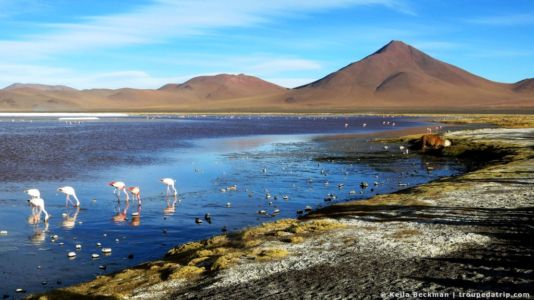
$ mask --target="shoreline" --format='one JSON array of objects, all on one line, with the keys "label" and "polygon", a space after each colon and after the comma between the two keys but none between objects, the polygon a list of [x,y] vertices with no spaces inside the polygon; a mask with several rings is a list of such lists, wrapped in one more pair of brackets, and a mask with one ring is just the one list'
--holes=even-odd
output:
[{"label": "shoreline", "polygon": [[[205,241],[188,243],[170,250],[166,257],[159,261],[151,262],[116,273],[99,277],[93,281],[46,293],[48,299],[59,299],[82,295],[94,295],[146,299],[157,298],[232,297],[253,297],[246,290],[258,291],[259,287],[275,285],[277,292],[271,296],[298,296],[303,285],[313,287],[320,282],[334,291],[316,290],[318,296],[353,295],[369,289],[379,291],[375,288],[404,288],[411,285],[415,288],[427,288],[415,279],[408,279],[394,283],[395,276],[406,277],[406,272],[425,266],[424,259],[430,258],[431,264],[437,264],[435,259],[456,253],[462,256],[467,249],[477,249],[487,247],[495,241],[483,233],[476,222],[466,221],[473,214],[487,214],[484,209],[523,209],[534,204],[527,198],[533,191],[512,192],[521,200],[517,203],[508,203],[503,199],[478,207],[468,201],[459,201],[449,194],[468,191],[462,196],[473,199],[483,192],[481,181],[494,179],[495,171],[504,171],[525,174],[527,183],[534,180],[528,172],[533,167],[532,142],[522,136],[533,136],[534,130],[484,129],[451,133],[450,137],[456,140],[475,140],[475,144],[497,143],[500,148],[515,152],[507,163],[493,164],[454,178],[443,179],[391,194],[376,196],[368,200],[340,203],[316,211],[299,220],[288,219],[245,229],[240,232],[217,236]],[[324,284],[325,276],[335,270],[349,278],[362,273],[369,275],[387,272],[387,263],[394,267],[388,276],[384,276],[382,285],[368,278],[359,284],[346,282]],[[463,275],[453,265],[441,274]],[[461,217],[462,229],[453,224],[455,217]],[[508,135],[516,135],[518,140],[510,141],[504,138]],[[349,262],[353,264],[357,274],[345,267]],[[472,151],[473,145],[469,144],[463,151]],[[468,193],[473,187],[477,188],[476,194]],[[500,180],[489,184],[507,184]],[[441,290],[431,284],[429,290]],[[444,211],[455,213],[448,217]],[[480,280],[487,278],[476,273]],[[425,245],[424,241],[432,241],[431,245]],[[445,287],[445,292],[455,288]],[[470,180],[477,184],[463,183]],[[415,241],[418,248],[412,248]]]}]

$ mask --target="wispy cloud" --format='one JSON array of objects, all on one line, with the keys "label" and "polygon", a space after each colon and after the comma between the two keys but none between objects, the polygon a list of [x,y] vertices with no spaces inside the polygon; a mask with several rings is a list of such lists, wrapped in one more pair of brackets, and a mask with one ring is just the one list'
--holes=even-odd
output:
[{"label": "wispy cloud", "polygon": [[491,16],[476,17],[471,19],[465,20],[470,23],[483,25],[502,26],[511,26],[530,25],[534,25],[534,12],[530,13],[518,14],[509,15]]},{"label": "wispy cloud", "polygon": [[39,58],[62,53],[75,51],[80,49],[87,50],[145,44],[164,43],[170,39],[202,34],[222,28],[252,26],[270,22],[274,19],[289,14],[298,14],[357,5],[379,5],[405,13],[410,12],[409,7],[401,0],[320,0],[298,1],[273,0],[269,1],[252,1],[244,0],[226,1],[210,0],[200,1],[186,0],[182,1],[158,0],[150,4],[125,13],[100,16],[87,17],[79,23],[49,24],[42,24],[43,31],[36,35],[22,37],[18,39],[7,41],[0,41],[0,55],[10,57],[19,57],[20,59]]}]

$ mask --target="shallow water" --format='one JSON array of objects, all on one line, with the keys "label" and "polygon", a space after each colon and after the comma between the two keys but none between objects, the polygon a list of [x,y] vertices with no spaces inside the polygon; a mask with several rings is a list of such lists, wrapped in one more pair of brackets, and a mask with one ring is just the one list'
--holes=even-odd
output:
[{"label": "shallow water", "polygon": [[[108,273],[160,257],[173,245],[204,238],[220,233],[223,227],[232,230],[280,218],[293,217],[307,205],[314,207],[329,204],[323,200],[330,192],[337,196],[336,202],[390,192],[464,171],[464,166],[460,162],[425,158],[415,154],[401,155],[397,144],[384,151],[381,144],[370,143],[363,138],[346,140],[316,141],[316,136],[343,133],[369,133],[425,125],[421,120],[406,118],[358,117],[240,117],[161,117],[156,119],[136,118],[110,118],[78,124],[69,124],[52,119],[14,120],[0,118],[0,230],[7,230],[9,234],[0,237],[0,290],[3,295],[14,295],[15,289],[22,288],[29,292],[47,290],[91,279],[96,275]],[[52,216],[48,224],[29,225],[27,221],[30,211],[23,189],[40,188],[48,211]],[[133,201],[119,203],[107,181],[119,180],[142,187],[142,209]],[[173,213],[163,210],[173,203],[162,195],[166,188],[158,180],[164,177],[176,178],[179,195]],[[62,185],[74,186],[82,203],[80,211],[65,207],[65,198],[55,190]],[[96,242],[112,249],[112,255],[91,259],[91,253],[102,253]],[[203,218],[205,213],[211,213],[212,223],[195,224],[195,217]],[[125,209],[128,217],[124,222],[114,222],[113,217]],[[220,192],[226,187],[236,184],[237,191]],[[358,185],[364,180],[371,185],[363,191]],[[68,251],[77,251],[76,259],[67,258]],[[397,123],[395,127],[382,125],[383,120]],[[430,173],[425,170],[428,163],[436,169]],[[76,218],[66,223],[62,214]],[[138,212],[140,217],[133,218],[131,212]],[[81,250],[75,250],[75,244],[82,244]],[[259,215],[258,210],[265,210],[267,215]],[[276,208],[281,213],[272,216]]]}]

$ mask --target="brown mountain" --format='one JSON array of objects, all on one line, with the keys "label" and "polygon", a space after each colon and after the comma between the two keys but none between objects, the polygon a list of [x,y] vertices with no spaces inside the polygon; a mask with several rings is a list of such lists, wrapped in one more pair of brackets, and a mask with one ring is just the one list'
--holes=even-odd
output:
[{"label": "brown mountain", "polygon": [[517,92],[534,92],[534,78],[528,78],[515,83],[514,85],[513,83],[513,90]]},{"label": "brown mountain", "polygon": [[374,53],[357,62],[353,63],[310,84],[296,88],[289,93],[286,101],[294,105],[325,106],[330,104],[334,107],[342,109],[359,108],[427,108],[431,109],[442,108],[461,108],[534,106],[534,95],[517,95],[512,85],[494,82],[490,81],[461,69],[433,58],[411,46],[399,41],[392,41]]},{"label": "brown mountain", "polygon": [[15,84],[0,91],[0,110],[7,111],[193,111],[202,112],[217,111],[266,112],[393,111],[443,111],[448,110],[467,111],[525,109],[534,110],[534,79],[526,79],[513,84],[493,82],[436,59],[400,41],[392,41],[374,53],[316,81],[294,89],[286,89],[253,76],[224,74],[196,77],[180,84],[167,84],[158,89],[105,89],[77,90],[63,86],[50,86],[31,84]]},{"label": "brown mountain", "polygon": [[212,76],[201,76],[193,78],[181,84],[166,84],[158,90],[173,93],[180,94],[185,97],[189,98],[204,99],[226,99],[248,97],[260,94],[278,94],[286,90],[282,87],[255,77],[242,74],[237,75],[223,74]]}]

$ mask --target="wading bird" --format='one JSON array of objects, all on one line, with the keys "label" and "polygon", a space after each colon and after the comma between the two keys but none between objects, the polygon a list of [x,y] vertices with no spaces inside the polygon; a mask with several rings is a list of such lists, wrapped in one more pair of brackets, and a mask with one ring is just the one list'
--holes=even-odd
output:
[{"label": "wading bird", "polygon": [[[68,206],[69,201],[74,207],[78,207],[80,206],[80,202],[76,195],[74,188],[70,186],[65,186],[57,189],[57,191],[58,191],[65,194],[66,196],[66,206]],[[70,196],[74,197],[75,201],[76,199],[76,204],[75,204],[71,201]]]},{"label": "wading bird", "polygon": [[131,186],[133,187],[128,187],[128,190],[134,195],[138,202],[138,205],[141,205],[140,188],[141,187],[135,186]]},{"label": "wading bird", "polygon": [[175,196],[177,195],[177,191],[175,187],[175,180],[171,178],[164,178],[160,180],[160,181],[167,186],[166,192],[166,196],[169,196],[172,189],[173,192],[174,197]]},{"label": "wading bird", "polygon": [[40,198],[40,191],[37,189],[30,189],[23,191],[28,194],[31,198]]},{"label": "wading bird", "polygon": [[33,198],[28,200],[29,203],[32,208],[32,216],[34,223],[38,222],[40,219],[41,213],[44,213],[45,217],[44,222],[47,222],[50,216],[49,215],[45,209],[44,199],[40,198]]},{"label": "wading bird", "polygon": [[129,201],[129,196],[126,188],[126,184],[124,182],[120,181],[113,181],[109,183],[109,186],[111,186],[115,188],[114,192],[117,196],[119,202],[120,200],[120,195],[121,191],[124,192],[126,201]]}]

